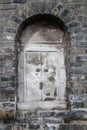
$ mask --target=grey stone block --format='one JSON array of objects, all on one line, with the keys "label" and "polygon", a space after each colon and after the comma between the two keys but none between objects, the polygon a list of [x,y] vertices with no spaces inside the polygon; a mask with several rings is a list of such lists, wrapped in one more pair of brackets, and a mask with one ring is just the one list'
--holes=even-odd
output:
[{"label": "grey stone block", "polygon": [[17,5],[11,4],[3,4],[0,6],[0,10],[13,10],[17,8]]},{"label": "grey stone block", "polygon": [[32,124],[30,124],[29,127],[29,129],[36,129],[40,128],[40,125],[36,124],[38,125]]},{"label": "grey stone block", "polygon": [[66,124],[63,124],[59,126],[59,130],[71,130],[71,126]]},{"label": "grey stone block", "polygon": [[56,111],[58,112],[53,111],[49,112],[51,111],[47,112],[38,112],[38,116],[41,117],[45,118],[45,117],[49,118],[50,117],[55,117],[55,118],[59,117],[63,117],[67,115],[67,111]]},{"label": "grey stone block", "polygon": [[31,2],[30,5],[30,9],[29,14],[39,14],[44,13],[44,11],[45,7],[43,6],[45,6],[44,3],[45,2]]},{"label": "grey stone block", "polygon": [[83,3],[83,0],[73,0],[70,2],[75,3]]},{"label": "grey stone block", "polygon": [[70,15],[71,15],[71,13],[70,9],[65,9],[61,14],[60,18],[61,17],[66,17]]},{"label": "grey stone block", "polygon": [[80,124],[76,124],[78,125],[72,125],[72,130],[85,130],[85,125],[81,124],[83,125]]},{"label": "grey stone block", "polygon": [[26,0],[13,0],[13,3],[21,3],[19,4],[23,3],[26,3]]},{"label": "grey stone block", "polygon": [[7,4],[11,3],[11,0],[0,0],[0,4]]},{"label": "grey stone block", "polygon": [[48,2],[46,3],[46,7],[44,7],[46,11],[46,12],[51,13],[54,8],[56,3],[55,4],[55,0],[54,2],[52,1],[53,2]]},{"label": "grey stone block", "polygon": [[15,83],[13,82],[0,82],[0,88],[4,88],[11,87],[15,87]]},{"label": "grey stone block", "polygon": [[15,76],[10,76],[6,77],[1,77],[1,81],[14,81],[15,80]]},{"label": "grey stone block", "polygon": [[10,90],[7,90],[10,92],[6,94],[8,95],[6,95],[5,91],[1,93],[0,94],[0,102],[14,102],[15,100],[15,91],[13,95],[12,93],[11,95]]},{"label": "grey stone block", "polygon": [[15,22],[19,24],[20,24],[22,20],[20,19],[18,18],[20,17],[12,16],[11,19]]},{"label": "grey stone block", "polygon": [[75,67],[79,67],[83,66],[83,63],[78,61],[76,62],[69,63],[71,64],[69,65]]},{"label": "grey stone block", "polygon": [[0,126],[0,130],[12,130],[12,126],[8,124],[7,125],[5,124],[1,125]]},{"label": "grey stone block", "polygon": [[6,28],[5,31],[11,33],[16,33],[16,29],[12,28]]},{"label": "grey stone block", "polygon": [[72,105],[73,108],[84,108],[84,102],[78,101],[80,102],[74,102]]},{"label": "grey stone block", "polygon": [[83,110],[78,110],[76,111],[72,111],[70,114],[70,118],[73,120],[87,120],[87,111]]},{"label": "grey stone block", "polygon": [[76,28],[76,27],[80,26],[80,23],[73,21],[71,21],[71,22],[67,24],[67,27],[70,29]]},{"label": "grey stone block", "polygon": [[64,19],[64,21],[66,24],[76,19],[74,18],[76,17],[74,17],[70,15],[68,17],[67,15]]}]

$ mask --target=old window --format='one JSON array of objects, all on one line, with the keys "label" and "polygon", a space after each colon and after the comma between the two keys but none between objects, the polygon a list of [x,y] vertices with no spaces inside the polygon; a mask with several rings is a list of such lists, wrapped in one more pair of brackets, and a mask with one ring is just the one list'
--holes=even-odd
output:
[{"label": "old window", "polygon": [[43,110],[47,109],[51,109],[66,108],[66,98],[65,94],[66,90],[66,74],[65,61],[66,57],[65,48],[66,42],[64,41],[65,37],[65,35],[63,31],[59,28],[51,24],[49,24],[46,22],[43,22],[34,24],[31,25],[26,27],[23,32],[21,36],[21,43],[22,49],[19,54],[18,67],[18,101],[17,105],[18,109],[27,110],[34,110],[39,109]]}]

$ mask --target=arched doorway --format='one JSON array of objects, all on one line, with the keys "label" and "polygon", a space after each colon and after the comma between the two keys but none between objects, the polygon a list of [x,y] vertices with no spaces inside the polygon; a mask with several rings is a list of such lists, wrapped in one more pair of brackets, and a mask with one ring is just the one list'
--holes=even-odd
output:
[{"label": "arched doorway", "polygon": [[66,108],[66,80],[67,76],[66,71],[66,67],[67,65],[65,64],[67,59],[66,48],[66,35],[65,28],[61,22],[62,21],[58,21],[58,25],[56,20],[50,17],[48,17],[44,15],[42,18],[42,16],[35,19],[28,25],[28,21],[27,23],[27,27],[24,28],[21,34],[20,39],[20,50],[18,56],[18,101],[17,105],[18,109],[24,110],[28,110],[30,111],[39,109],[44,110],[46,110]]}]

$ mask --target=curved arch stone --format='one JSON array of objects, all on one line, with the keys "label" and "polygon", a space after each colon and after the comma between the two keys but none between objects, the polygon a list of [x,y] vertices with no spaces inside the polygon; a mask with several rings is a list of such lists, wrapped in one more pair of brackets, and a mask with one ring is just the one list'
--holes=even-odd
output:
[{"label": "curved arch stone", "polygon": [[[53,16],[58,18],[63,21],[66,26],[67,27],[69,32],[72,30],[73,31],[76,33],[80,31],[81,27],[81,23],[80,22],[76,16],[73,9],[65,7],[62,6],[64,5],[57,5],[59,6],[53,5],[55,6],[51,7],[50,11],[44,7],[44,2],[43,2],[39,4],[33,4],[35,3],[28,4],[24,6],[21,8],[19,8],[11,15],[10,20],[10,24],[13,24],[13,26],[15,22],[16,26],[16,30],[18,30],[19,26],[25,21],[32,16],[40,14],[46,14],[53,15]],[[34,8],[31,7],[34,6]],[[49,9],[49,6],[48,7]]]},{"label": "curved arch stone", "polygon": [[[74,9],[68,7],[64,8],[61,2],[57,3],[57,6],[55,3],[49,2],[49,4],[47,3],[41,2],[39,3],[32,3],[24,5],[23,5],[22,9],[21,7],[16,8],[18,9],[12,13],[10,18],[7,22],[7,26],[3,31],[5,39],[9,41],[9,40],[13,42],[14,41],[15,41],[16,34],[17,34],[19,29],[23,22],[27,21],[27,19],[31,18],[33,16],[44,14],[52,15],[53,16],[60,19],[65,25],[66,26],[68,31],[71,38],[73,39],[73,33],[76,34],[81,31],[81,24],[77,17],[76,16],[75,11],[74,13]],[[7,31],[9,28],[10,32]],[[34,8],[31,7],[34,6]],[[49,7],[51,6],[51,8]],[[50,6],[49,5],[50,3]]]}]

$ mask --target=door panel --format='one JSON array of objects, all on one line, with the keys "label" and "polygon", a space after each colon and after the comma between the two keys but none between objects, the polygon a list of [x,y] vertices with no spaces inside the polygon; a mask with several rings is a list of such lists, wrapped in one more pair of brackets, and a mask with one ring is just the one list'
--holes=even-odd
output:
[{"label": "door panel", "polygon": [[27,78],[26,82],[27,90],[27,100],[34,101],[39,101],[43,100],[41,101],[51,100],[55,100],[57,96],[57,87],[58,77],[57,73],[58,67],[57,69],[58,63],[57,52],[27,52],[26,55],[26,63],[27,61],[26,68],[26,74]]},{"label": "door panel", "polygon": [[39,88],[39,84],[41,80],[41,59],[40,52],[27,52],[26,55],[26,85],[27,89],[26,87],[27,91],[27,99],[26,100],[34,101],[35,100],[41,100],[41,90]]},{"label": "door panel", "polygon": [[57,57],[57,52],[43,52],[41,53],[42,65],[42,73],[41,77],[42,75],[41,82],[43,83],[42,96],[42,100],[47,100],[45,101],[50,100],[55,100],[57,95],[58,94],[55,94],[57,87],[58,78],[57,73],[57,68],[58,70],[57,65],[58,60]]}]

